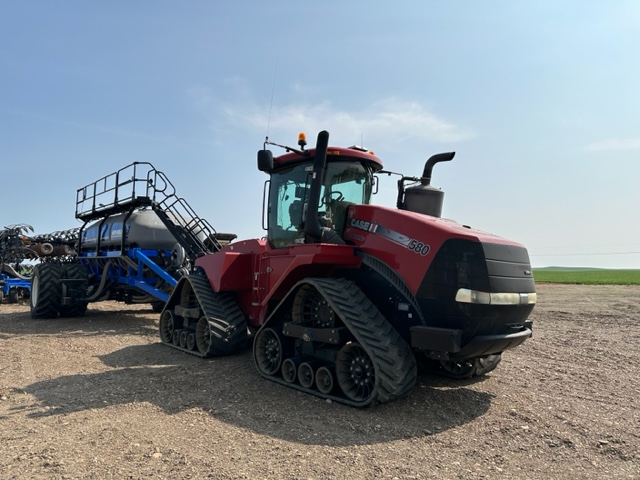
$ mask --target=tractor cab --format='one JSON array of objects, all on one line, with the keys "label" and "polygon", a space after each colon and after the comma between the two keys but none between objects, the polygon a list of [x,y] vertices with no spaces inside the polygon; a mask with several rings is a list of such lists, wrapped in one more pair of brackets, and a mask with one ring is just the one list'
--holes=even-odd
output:
[{"label": "tractor cab", "polygon": [[318,143],[315,149],[305,150],[306,142],[304,134],[300,134],[298,140],[299,149],[279,145],[266,140],[264,145],[270,144],[284,148],[288,153],[274,158],[270,150],[264,149],[258,152],[258,168],[270,175],[267,203],[267,238],[273,247],[280,248],[299,243],[345,243],[342,238],[349,205],[370,203],[374,182],[374,173],[382,168],[382,163],[372,152],[360,147],[328,147],[328,132],[321,132],[318,136]]}]

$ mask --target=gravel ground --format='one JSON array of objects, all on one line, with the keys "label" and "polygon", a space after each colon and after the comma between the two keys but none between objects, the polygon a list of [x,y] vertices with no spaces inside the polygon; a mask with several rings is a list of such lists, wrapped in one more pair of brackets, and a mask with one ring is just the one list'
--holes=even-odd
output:
[{"label": "gravel ground", "polygon": [[357,409],[318,399],[262,379],[253,366],[250,352],[213,360],[200,360],[158,344],[158,315],[145,307],[106,302],[91,305],[84,318],[38,321],[30,320],[28,305],[1,305],[0,314],[0,479],[212,478],[217,479],[462,479],[485,478],[526,479],[640,479],[640,382],[637,365],[640,358],[640,287],[606,287],[538,285],[539,302],[534,311],[534,337],[506,355],[496,370],[481,380],[457,382],[434,376],[421,376],[415,389],[400,401],[367,409]]}]

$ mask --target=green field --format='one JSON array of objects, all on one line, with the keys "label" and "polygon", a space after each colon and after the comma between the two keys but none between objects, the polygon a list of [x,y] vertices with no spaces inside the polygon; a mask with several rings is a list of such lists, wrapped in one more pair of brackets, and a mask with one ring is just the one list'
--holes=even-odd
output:
[{"label": "green field", "polygon": [[640,285],[640,270],[624,269],[603,269],[581,268],[546,267],[546,268],[533,269],[534,278],[537,283],[554,283],[575,284],[598,285]]}]

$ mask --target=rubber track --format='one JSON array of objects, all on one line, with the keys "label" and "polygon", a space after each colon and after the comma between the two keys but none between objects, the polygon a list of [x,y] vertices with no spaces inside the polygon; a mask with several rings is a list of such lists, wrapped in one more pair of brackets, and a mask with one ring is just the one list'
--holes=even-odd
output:
[{"label": "rubber track", "polygon": [[247,337],[247,326],[246,321],[233,296],[228,293],[214,293],[206,277],[195,275],[185,277],[187,281],[191,286],[204,316],[208,319],[212,335],[218,339],[211,344],[210,350],[204,354],[196,350],[190,350],[161,340],[163,344],[186,353],[202,358],[232,354],[240,350],[246,345]]},{"label": "rubber track", "polygon": [[373,362],[375,371],[375,391],[365,402],[354,402],[342,396],[326,395],[312,389],[306,389],[297,384],[290,384],[277,377],[262,375],[266,378],[320,397],[355,406],[363,407],[392,401],[402,396],[412,389],[415,384],[417,376],[417,368],[413,352],[407,344],[356,284],[346,279],[309,278],[303,282],[309,284],[319,291],[367,353]]}]

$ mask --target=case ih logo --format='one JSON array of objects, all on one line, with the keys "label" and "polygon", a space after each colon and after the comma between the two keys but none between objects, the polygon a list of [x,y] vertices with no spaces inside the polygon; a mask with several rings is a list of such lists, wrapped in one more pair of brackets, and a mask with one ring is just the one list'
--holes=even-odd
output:
[{"label": "case ih logo", "polygon": [[414,252],[424,256],[428,254],[430,250],[430,246],[424,243],[406,236],[400,233],[375,223],[355,218],[349,220],[349,225],[354,228],[381,236],[395,243],[403,246]]},{"label": "case ih logo", "polygon": [[377,224],[362,220],[354,218],[350,219],[350,226],[355,228],[369,232],[375,233],[378,228]]}]

